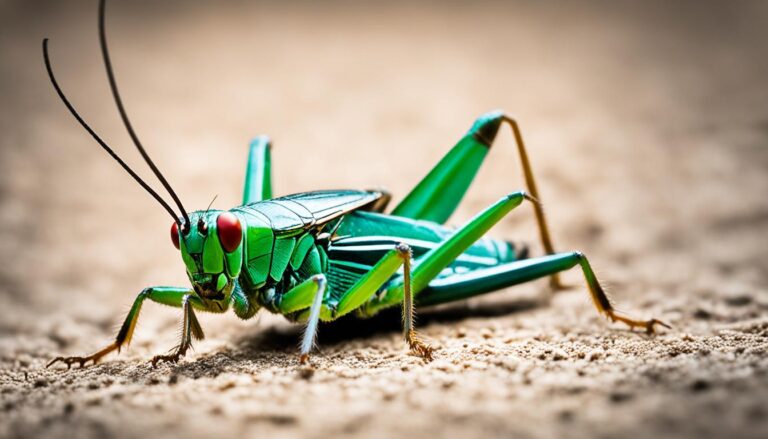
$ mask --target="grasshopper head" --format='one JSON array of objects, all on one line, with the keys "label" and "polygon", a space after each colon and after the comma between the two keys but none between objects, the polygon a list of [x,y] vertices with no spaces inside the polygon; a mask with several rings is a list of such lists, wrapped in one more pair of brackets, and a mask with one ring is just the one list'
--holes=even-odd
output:
[{"label": "grasshopper head", "polygon": [[241,222],[234,214],[224,211],[209,210],[190,213],[190,225],[185,224],[180,231],[176,223],[172,224],[171,235],[173,243],[180,251],[187,270],[187,273],[195,291],[201,299],[222,302],[229,300],[236,279],[241,272],[243,232]]}]

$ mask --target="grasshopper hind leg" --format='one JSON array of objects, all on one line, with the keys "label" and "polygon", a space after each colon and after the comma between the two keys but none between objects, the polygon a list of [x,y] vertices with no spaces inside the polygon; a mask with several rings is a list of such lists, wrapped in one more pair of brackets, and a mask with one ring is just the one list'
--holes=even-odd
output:
[{"label": "grasshopper hind leg", "polygon": [[593,303],[598,312],[614,322],[621,322],[632,328],[643,328],[648,333],[654,333],[657,326],[670,327],[666,323],[654,318],[647,320],[636,319],[618,313],[604,291],[593,271],[587,258],[580,252],[570,252],[551,255],[503,264],[495,267],[485,268],[434,280],[420,293],[417,303],[423,307],[465,299],[547,276],[570,269],[578,265],[582,270]]},{"label": "grasshopper hind leg", "polygon": [[245,179],[245,184],[243,196],[243,205],[259,201],[267,200],[272,197],[271,156],[271,143],[268,137],[262,135],[253,139],[249,147],[249,153]]},{"label": "grasshopper hind leg", "polygon": [[401,301],[408,302],[406,285],[411,283],[418,305],[428,305],[459,300],[519,283],[555,274],[579,265],[583,272],[592,299],[599,312],[613,321],[619,321],[633,328],[642,327],[649,333],[654,333],[656,325],[669,327],[658,319],[640,320],[621,315],[614,308],[598,281],[586,257],[581,252],[563,253],[512,262],[437,279],[443,269],[502,218],[525,199],[536,202],[522,191],[509,195],[479,214],[459,229],[440,245],[417,259],[410,282],[405,282],[404,276],[394,281],[383,295],[372,297],[363,308],[364,315],[374,315],[378,310],[391,306]]},{"label": "grasshopper hind leg", "polygon": [[[428,220],[443,224],[455,210],[470,186],[493,144],[502,124],[508,124],[514,137],[527,191],[533,199],[541,200],[518,122],[501,111],[493,111],[480,116],[464,136],[393,210],[392,214],[414,219]],[[540,203],[535,203],[533,208],[542,246],[546,254],[555,254],[554,248],[543,209]],[[557,273],[550,276],[550,285],[555,289],[563,289]]]}]

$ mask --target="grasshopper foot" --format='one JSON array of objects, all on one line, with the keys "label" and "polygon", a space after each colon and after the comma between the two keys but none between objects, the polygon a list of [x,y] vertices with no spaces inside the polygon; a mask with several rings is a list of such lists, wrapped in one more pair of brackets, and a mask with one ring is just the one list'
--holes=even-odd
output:
[{"label": "grasshopper foot", "polygon": [[184,355],[181,351],[174,352],[176,353],[165,355],[158,355],[154,356],[151,362],[153,368],[156,368],[158,363],[164,361],[170,363],[177,363]]},{"label": "grasshopper foot", "polygon": [[433,356],[434,348],[427,343],[421,341],[415,332],[411,331],[408,335],[407,340],[412,353],[415,355],[423,358],[427,361],[433,361]]},{"label": "grasshopper foot", "polygon": [[78,363],[81,368],[85,366],[89,361],[92,361],[94,365],[98,362],[100,357],[93,355],[83,357],[81,356],[74,356],[66,357],[60,356],[55,358],[46,365],[46,369],[58,362],[61,362],[67,365],[67,370],[71,369],[72,363]]},{"label": "grasshopper foot", "polygon": [[649,320],[637,320],[619,315],[609,311],[608,316],[613,322],[619,321],[627,325],[632,329],[637,327],[644,328],[648,335],[652,335],[656,333],[656,325],[671,329],[670,325],[660,320],[654,318]]},{"label": "grasshopper foot", "polygon": [[67,365],[67,370],[71,369],[72,364],[78,363],[81,368],[85,366],[89,361],[94,365],[98,363],[102,357],[119,348],[118,344],[116,342],[109,345],[103,349],[93,354],[86,356],[71,356],[67,357],[59,356],[50,361],[46,366],[47,369],[58,362],[63,363]]}]

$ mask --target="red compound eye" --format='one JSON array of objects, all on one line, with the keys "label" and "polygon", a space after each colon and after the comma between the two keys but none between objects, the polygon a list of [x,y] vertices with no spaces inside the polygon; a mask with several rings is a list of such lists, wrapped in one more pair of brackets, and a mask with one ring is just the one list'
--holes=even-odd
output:
[{"label": "red compound eye", "polygon": [[235,251],[238,247],[242,239],[242,227],[237,217],[231,213],[225,212],[218,216],[217,221],[217,230],[219,239],[223,249],[228,253]]},{"label": "red compound eye", "polygon": [[180,249],[179,236],[178,226],[177,223],[173,223],[171,229],[171,238],[174,245],[177,249]]}]

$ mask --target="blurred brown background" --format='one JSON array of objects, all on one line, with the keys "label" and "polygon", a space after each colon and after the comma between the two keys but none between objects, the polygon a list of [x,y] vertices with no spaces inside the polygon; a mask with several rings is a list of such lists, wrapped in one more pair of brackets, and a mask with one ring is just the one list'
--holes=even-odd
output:
[{"label": "blurred brown background", "polygon": [[[263,133],[272,136],[275,186],[278,194],[324,188],[387,187],[398,201],[484,111],[501,107],[516,115],[522,125],[558,249],[584,250],[624,311],[668,320],[675,328],[652,339],[601,320],[593,310],[576,271],[565,276],[576,288],[555,296],[548,305],[527,309],[531,298],[547,301],[546,282],[532,283],[442,310],[421,312],[423,334],[441,348],[430,365],[405,355],[394,314],[375,321],[322,326],[315,376],[304,380],[295,365],[299,330],[273,315],[242,323],[233,316],[201,316],[208,337],[183,364],[152,369],[145,361],[175,344],[179,312],[147,304],[131,349],[97,367],[67,372],[41,368],[53,355],[85,353],[106,343],[134,297],[145,285],[187,284],[182,262],[168,239],[169,217],[75,124],[48,84],[41,57],[41,38],[48,37],[59,82],[83,115],[126,160],[153,182],[121,126],[102,69],[96,31],[96,2],[0,2],[0,436],[133,437],[231,435],[262,437],[432,436],[437,437],[659,437],[758,437],[767,431],[765,402],[768,395],[768,245],[768,2],[396,2],[109,2],[107,28],[118,81],[138,133],[189,209],[203,209],[216,193],[216,208],[233,207],[240,199],[248,138]],[[506,193],[524,187],[510,134],[504,131],[452,223],[459,223]],[[523,207],[494,231],[496,236],[536,241],[531,212]]]}]

